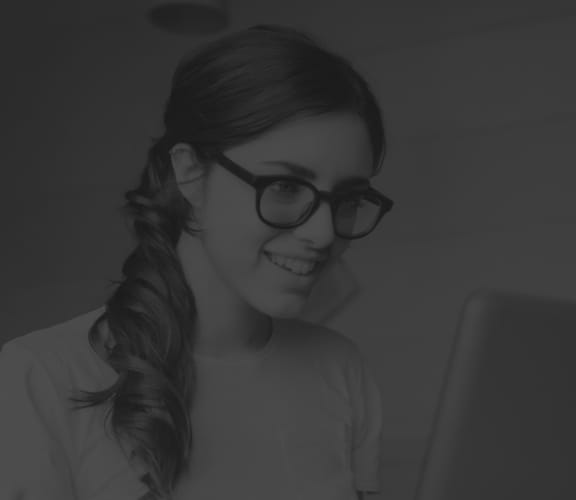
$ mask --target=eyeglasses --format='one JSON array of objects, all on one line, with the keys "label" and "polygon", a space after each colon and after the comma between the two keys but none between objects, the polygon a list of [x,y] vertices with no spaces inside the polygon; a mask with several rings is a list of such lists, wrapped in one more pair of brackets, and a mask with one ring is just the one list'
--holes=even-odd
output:
[{"label": "eyeglasses", "polygon": [[224,168],[256,189],[256,210],[260,219],[266,224],[277,229],[288,229],[302,225],[314,214],[323,200],[327,200],[332,209],[334,230],[337,237],[350,240],[364,237],[373,231],[384,215],[391,210],[394,204],[392,200],[370,186],[368,182],[343,188],[335,192],[322,191],[306,180],[287,175],[255,175],[231,160],[220,152],[213,152],[211,156]]},{"label": "eyeglasses", "polygon": [[373,188],[367,183],[349,186],[335,192],[321,191],[308,181],[290,175],[255,175],[231,160],[221,152],[214,152],[212,156],[224,168],[256,189],[256,210],[260,219],[266,224],[277,229],[288,229],[302,225],[314,214],[323,200],[328,201],[332,210],[334,231],[339,238],[351,240],[364,237],[373,231],[384,215],[391,210],[394,204],[392,200]]}]

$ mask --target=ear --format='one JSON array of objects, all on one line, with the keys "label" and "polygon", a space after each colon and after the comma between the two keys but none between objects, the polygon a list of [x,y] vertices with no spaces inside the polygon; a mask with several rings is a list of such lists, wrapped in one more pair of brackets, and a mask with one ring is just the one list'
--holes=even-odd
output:
[{"label": "ear", "polygon": [[205,168],[197,158],[195,151],[191,145],[184,143],[176,143],[170,150],[170,154],[171,164],[178,187],[183,196],[188,200],[198,213],[195,214],[197,217],[202,206],[204,190],[204,180]]}]

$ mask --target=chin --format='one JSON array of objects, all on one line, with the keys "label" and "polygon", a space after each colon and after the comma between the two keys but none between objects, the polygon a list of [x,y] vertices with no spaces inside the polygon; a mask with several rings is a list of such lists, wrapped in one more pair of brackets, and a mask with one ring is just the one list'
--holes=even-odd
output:
[{"label": "chin", "polygon": [[292,297],[282,300],[281,298],[277,298],[273,303],[266,301],[260,301],[257,308],[259,310],[270,317],[289,319],[299,317],[302,313],[305,307],[306,301],[304,297],[302,298]]}]

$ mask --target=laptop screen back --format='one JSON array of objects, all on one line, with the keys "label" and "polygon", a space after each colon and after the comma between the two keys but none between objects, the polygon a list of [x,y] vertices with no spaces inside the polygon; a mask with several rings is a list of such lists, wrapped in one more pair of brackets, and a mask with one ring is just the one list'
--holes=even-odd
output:
[{"label": "laptop screen back", "polygon": [[429,441],[416,490],[415,500],[546,500],[576,498],[576,300],[494,290],[479,290],[468,297],[461,313]]}]

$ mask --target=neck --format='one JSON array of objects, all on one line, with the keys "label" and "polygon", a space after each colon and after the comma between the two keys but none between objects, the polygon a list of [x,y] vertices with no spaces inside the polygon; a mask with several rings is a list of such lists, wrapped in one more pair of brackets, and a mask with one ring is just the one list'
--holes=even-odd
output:
[{"label": "neck", "polygon": [[222,324],[213,324],[202,323],[202,317],[199,316],[196,323],[195,336],[196,334],[194,351],[204,356],[217,357],[228,357],[232,356],[258,352],[266,346],[272,334],[273,325],[272,320],[268,317],[263,317],[256,322],[250,322],[253,326],[247,329],[245,325],[249,323],[245,321],[244,326],[235,326],[230,323]]},{"label": "neck", "polygon": [[195,331],[195,351],[200,354],[216,357],[227,357],[261,350],[267,343],[272,333],[272,321],[270,317],[253,308],[232,291],[229,286],[220,279],[204,252],[200,239],[184,234],[178,245],[178,253],[188,284],[194,295],[196,308]]}]

